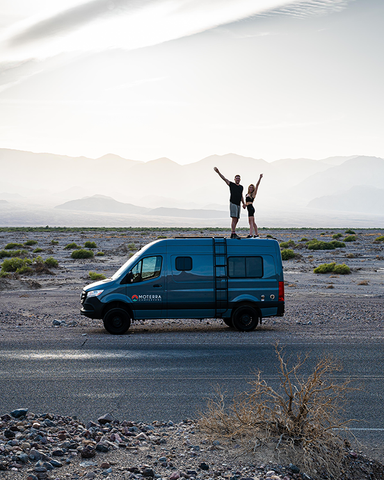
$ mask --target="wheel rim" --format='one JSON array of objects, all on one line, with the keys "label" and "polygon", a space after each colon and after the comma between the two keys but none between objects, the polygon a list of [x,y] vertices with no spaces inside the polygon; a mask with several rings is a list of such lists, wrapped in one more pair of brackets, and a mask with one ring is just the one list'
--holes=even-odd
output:
[{"label": "wheel rim", "polygon": [[114,316],[111,323],[114,328],[120,328],[123,324],[123,320],[120,315],[119,317],[118,315],[116,316]]},{"label": "wheel rim", "polygon": [[253,318],[250,314],[246,313],[244,313],[240,318],[240,322],[243,327],[247,327],[252,323],[253,319]]}]

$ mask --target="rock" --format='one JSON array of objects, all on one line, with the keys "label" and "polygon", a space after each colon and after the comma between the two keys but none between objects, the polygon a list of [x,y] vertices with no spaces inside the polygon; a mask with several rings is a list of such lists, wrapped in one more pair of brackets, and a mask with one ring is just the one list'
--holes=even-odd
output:
[{"label": "rock", "polygon": [[142,472],[142,475],[145,477],[154,477],[154,472],[151,468],[147,467],[145,467]]},{"label": "rock", "polygon": [[169,480],[176,480],[180,478],[180,476],[181,476],[179,471],[175,471],[169,476]]},{"label": "rock", "polygon": [[96,446],[96,450],[100,452],[107,453],[109,450],[109,445],[104,442],[98,442]]},{"label": "rock", "polygon": [[95,456],[96,454],[95,448],[89,445],[86,445],[80,452],[82,458],[91,458]]},{"label": "rock", "polygon": [[101,462],[100,468],[104,469],[108,469],[110,466],[109,462],[103,462],[102,464]]},{"label": "rock", "polygon": [[28,462],[29,458],[27,454],[23,453],[21,453],[17,455],[18,461],[19,461],[23,464],[29,463]]},{"label": "rock", "polygon": [[15,433],[13,431],[9,430],[5,430],[4,432],[4,436],[8,439],[12,439],[15,438]]},{"label": "rock", "polygon": [[113,418],[111,414],[106,414],[98,418],[98,420],[99,424],[104,425],[108,423],[109,423],[113,422]]},{"label": "rock", "polygon": [[64,452],[62,449],[56,449],[52,451],[52,455],[55,456],[64,456],[65,453]]},{"label": "rock", "polygon": [[33,448],[32,448],[29,453],[29,457],[33,462],[33,460],[37,461],[42,459],[42,452],[39,451]]},{"label": "rock", "polygon": [[13,410],[10,414],[12,417],[17,418],[23,417],[27,414],[28,410],[28,408],[18,408],[20,409]]},{"label": "rock", "polygon": [[209,470],[209,465],[207,463],[203,462],[201,463],[200,463],[199,467],[200,469],[205,471]]},{"label": "rock", "polygon": [[54,469],[53,465],[49,462],[44,462],[43,465],[43,467],[45,467],[47,471],[52,470]]},{"label": "rock", "polygon": [[292,473],[296,474],[300,473],[300,469],[295,465],[293,464],[289,464],[289,468],[292,472]]}]

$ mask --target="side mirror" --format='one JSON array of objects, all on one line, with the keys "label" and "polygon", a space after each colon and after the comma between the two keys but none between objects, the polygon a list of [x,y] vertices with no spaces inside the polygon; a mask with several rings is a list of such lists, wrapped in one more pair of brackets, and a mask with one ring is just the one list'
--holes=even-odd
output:
[{"label": "side mirror", "polygon": [[131,271],[124,277],[124,278],[122,282],[120,283],[127,284],[132,283],[133,277],[133,275]]}]

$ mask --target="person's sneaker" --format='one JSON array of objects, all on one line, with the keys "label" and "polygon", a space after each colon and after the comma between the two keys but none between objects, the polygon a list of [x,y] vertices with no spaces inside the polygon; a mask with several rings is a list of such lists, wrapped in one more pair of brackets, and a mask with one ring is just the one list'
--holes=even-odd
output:
[{"label": "person's sneaker", "polygon": [[233,239],[239,239],[240,238],[236,233],[232,233],[230,238]]},{"label": "person's sneaker", "polygon": [[259,238],[259,235],[254,235],[253,238]]}]

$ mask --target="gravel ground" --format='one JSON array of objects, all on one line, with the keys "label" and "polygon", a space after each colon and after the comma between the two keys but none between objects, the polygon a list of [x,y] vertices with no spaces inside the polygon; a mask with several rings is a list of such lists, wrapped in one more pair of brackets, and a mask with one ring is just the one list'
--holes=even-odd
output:
[{"label": "gravel ground", "polygon": [[[200,432],[192,420],[177,425],[154,423],[150,425],[136,424],[132,422],[98,421],[85,426],[74,418],[32,413],[16,418],[0,410],[0,478],[17,480],[41,478],[64,479],[95,478],[128,479],[163,478],[169,480],[180,478],[204,480],[213,478],[233,480],[250,479],[307,479],[305,472],[298,472],[295,466],[280,466],[264,452],[264,460],[256,462],[240,454],[236,444],[215,442]],[[328,251],[309,251],[302,238],[330,241],[335,233],[342,233],[341,242],[346,235],[343,230],[263,230],[261,236],[274,236],[279,242],[293,240],[296,258],[284,262],[286,297],[286,314],[283,318],[266,319],[259,328],[265,341],[307,338],[347,341],[355,337],[381,342],[383,338],[384,244],[374,240],[384,234],[383,230],[356,230],[356,241],[346,243],[346,247]],[[40,255],[45,259],[50,256],[58,260],[59,266],[45,273],[30,275],[14,275],[0,279],[0,341],[15,342],[25,330],[32,336],[53,336],[62,328],[85,332],[103,332],[102,322],[89,320],[79,315],[81,287],[91,282],[88,272],[93,271],[110,276],[124,263],[131,252],[160,236],[222,236],[225,232],[205,230],[168,231],[132,230],[78,230],[6,231],[0,231],[0,252],[10,242],[22,244],[30,240],[38,242],[32,246],[23,246],[30,258]],[[219,332],[229,336],[228,329],[220,320],[209,319],[204,321],[184,320],[155,320],[134,323],[128,333],[151,331],[165,332],[170,330]],[[349,452],[346,458],[351,466],[343,479],[384,479],[384,467],[357,453]],[[74,241],[82,247],[87,240],[97,243],[97,251],[105,254],[89,260],[73,260],[65,246]],[[312,269],[320,263],[346,263],[351,269],[351,275],[315,275]],[[108,446],[108,452],[100,452],[95,447],[101,440]],[[45,464],[53,460],[63,465],[52,468]],[[62,451],[63,455],[53,454],[54,449]],[[39,452],[37,456],[31,455],[31,449]],[[36,247],[43,251],[34,254]]]}]

